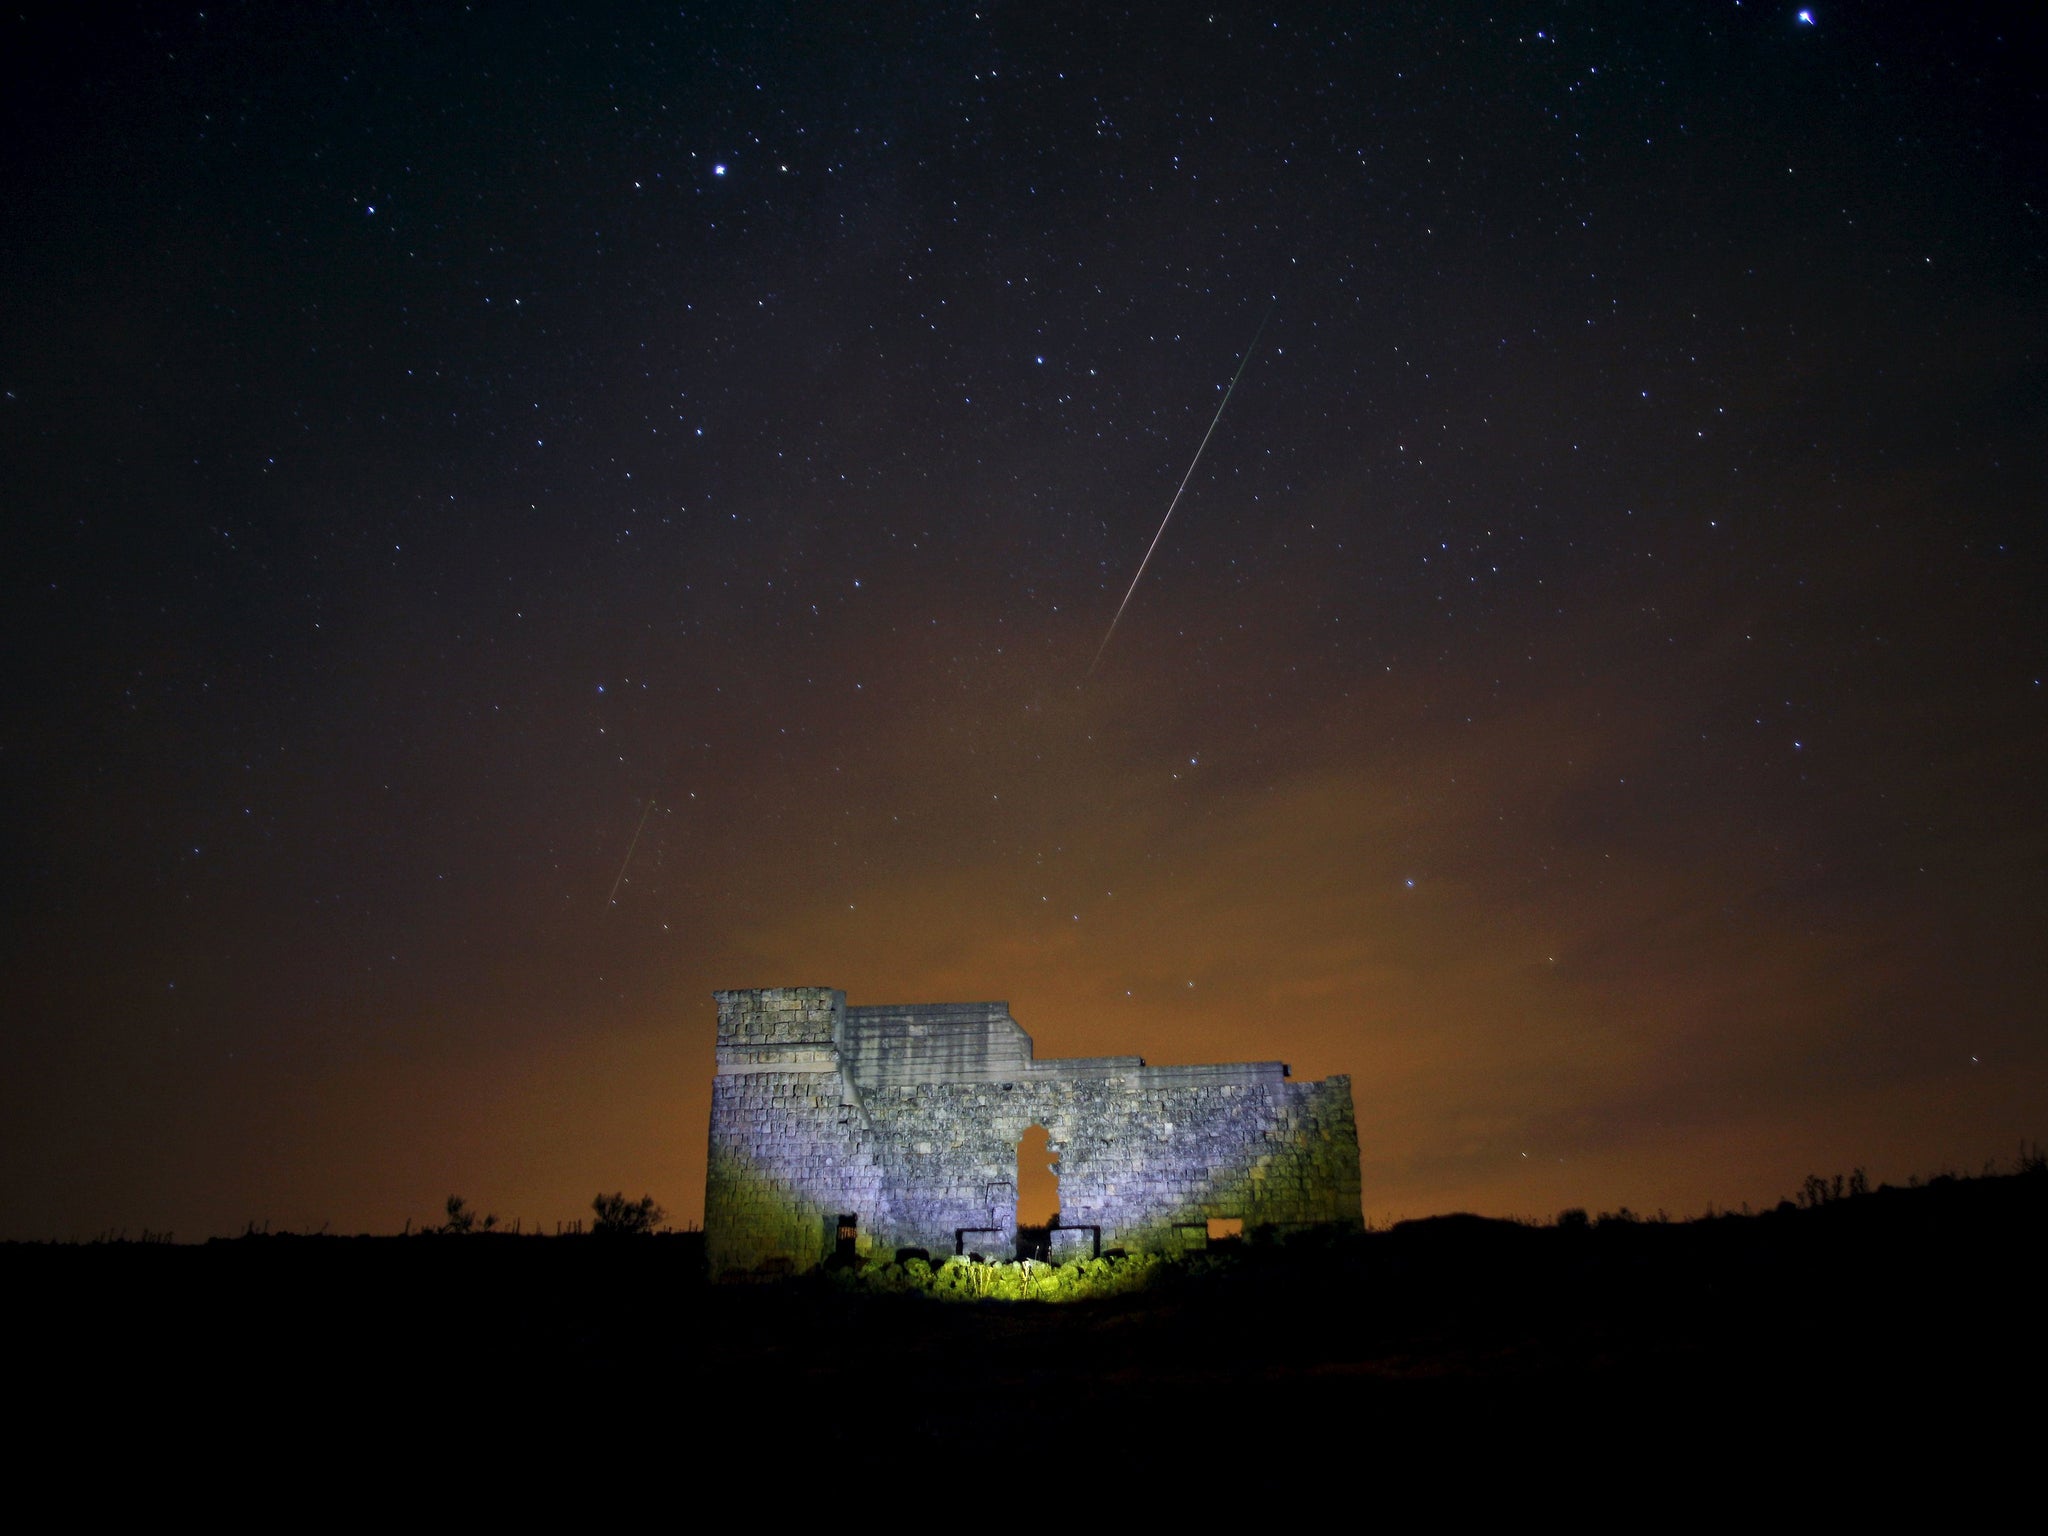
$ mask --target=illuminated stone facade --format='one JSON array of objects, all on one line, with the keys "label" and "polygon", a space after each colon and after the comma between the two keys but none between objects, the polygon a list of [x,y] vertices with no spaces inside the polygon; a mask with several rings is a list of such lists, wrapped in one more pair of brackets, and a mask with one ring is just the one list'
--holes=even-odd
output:
[{"label": "illuminated stone facade", "polygon": [[884,1255],[919,1247],[936,1259],[962,1251],[1007,1259],[1016,1252],[1016,1149],[1030,1126],[1043,1126],[1058,1160],[1060,1217],[1051,1239],[1054,1258],[1103,1250],[1171,1251],[1205,1241],[1210,1218],[1238,1219],[1246,1230],[1361,1221],[1358,1143],[1348,1076],[1296,1083],[1282,1063],[1149,1067],[1138,1056],[1036,1061],[1031,1040],[1001,1003],[849,1007],[841,990],[805,987],[720,992],[706,1206],[707,1254],[713,1274],[811,1268],[837,1251]]}]

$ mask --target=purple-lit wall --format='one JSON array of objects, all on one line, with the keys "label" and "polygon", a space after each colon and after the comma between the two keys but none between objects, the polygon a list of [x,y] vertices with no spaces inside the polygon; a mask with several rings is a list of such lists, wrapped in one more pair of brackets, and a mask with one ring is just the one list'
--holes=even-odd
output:
[{"label": "purple-lit wall", "polygon": [[843,993],[822,987],[719,992],[718,1072],[713,1091],[706,1227],[713,1273],[771,1267],[810,1268],[830,1253],[843,1216],[854,1216],[859,1251],[878,1254],[915,1246],[940,1257],[961,1247],[1004,1259],[1014,1252],[1017,1144],[1033,1124],[1045,1127],[1058,1164],[1062,1226],[1099,1226],[1101,1247],[1159,1253],[1199,1242],[1206,1218],[1240,1218],[1246,1227],[1360,1223],[1358,1145],[1348,1077],[1295,1083],[1280,1063],[1149,1067],[1136,1057],[1038,1062],[1029,1038],[1001,1003],[847,1008]]}]

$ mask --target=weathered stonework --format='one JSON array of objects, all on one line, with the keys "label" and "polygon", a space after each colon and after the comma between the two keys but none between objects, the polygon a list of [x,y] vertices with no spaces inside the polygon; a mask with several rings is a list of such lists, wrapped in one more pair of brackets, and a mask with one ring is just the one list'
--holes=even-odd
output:
[{"label": "weathered stonework", "polygon": [[1031,1125],[1044,1126],[1058,1161],[1060,1212],[1054,1257],[1101,1248],[1164,1252],[1206,1240],[1206,1220],[1237,1217],[1247,1229],[1361,1221],[1358,1143],[1348,1076],[1295,1083],[1282,1063],[1151,1067],[1135,1056],[1039,1062],[1004,1002],[847,1008],[844,993],[827,987],[720,991],[706,1204],[707,1256],[713,1273],[815,1267],[842,1241],[841,1217],[856,1217],[845,1239],[861,1254],[922,1247],[936,1257],[967,1250],[1008,1258],[1014,1251],[1017,1145]]}]

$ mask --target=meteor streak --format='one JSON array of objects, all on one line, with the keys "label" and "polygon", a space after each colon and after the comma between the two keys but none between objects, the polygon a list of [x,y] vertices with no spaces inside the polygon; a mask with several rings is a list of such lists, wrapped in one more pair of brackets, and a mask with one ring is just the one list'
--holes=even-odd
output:
[{"label": "meteor streak", "polygon": [[1124,612],[1127,607],[1214,432],[1248,363],[1274,307],[1270,302],[1199,445],[1133,578],[1089,667],[1090,677],[1096,669]]},{"label": "meteor streak", "polygon": [[627,849],[624,859],[607,899],[607,910],[615,903],[617,892],[629,865],[639,837],[651,812],[655,799],[650,797]]}]

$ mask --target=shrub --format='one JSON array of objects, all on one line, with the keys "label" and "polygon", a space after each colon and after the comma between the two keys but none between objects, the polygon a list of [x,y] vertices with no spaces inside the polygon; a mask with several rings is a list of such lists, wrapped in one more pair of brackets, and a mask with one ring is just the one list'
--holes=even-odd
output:
[{"label": "shrub", "polygon": [[666,1218],[666,1212],[647,1194],[636,1202],[627,1200],[620,1191],[609,1195],[599,1193],[592,1202],[595,1219],[592,1228],[593,1234],[615,1236],[645,1235],[653,1232]]},{"label": "shrub", "polygon": [[853,1269],[823,1270],[827,1282],[847,1291],[872,1295],[916,1295],[949,1302],[1008,1301],[1068,1302],[1123,1294],[1145,1287],[1161,1274],[1167,1261],[1151,1254],[1132,1258],[1119,1256],[1072,1260],[1055,1266],[1042,1261],[986,1264],[962,1257],[949,1257],[934,1265],[915,1257]]},{"label": "shrub", "polygon": [[489,1232],[496,1228],[498,1218],[494,1214],[478,1215],[460,1195],[450,1194],[444,1205],[446,1219],[443,1225],[434,1230],[447,1235],[467,1235],[477,1232]]}]

